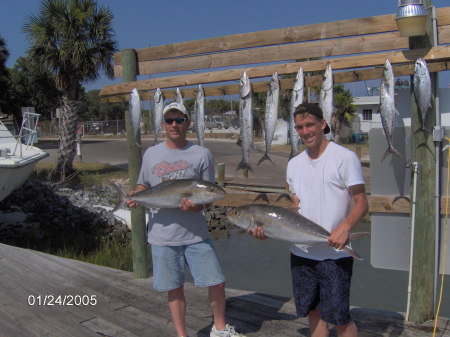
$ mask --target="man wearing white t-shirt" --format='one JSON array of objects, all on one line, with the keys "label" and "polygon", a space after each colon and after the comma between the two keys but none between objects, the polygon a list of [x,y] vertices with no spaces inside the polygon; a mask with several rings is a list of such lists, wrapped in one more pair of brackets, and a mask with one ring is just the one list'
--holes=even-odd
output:
[{"label": "man wearing white t-shirt", "polygon": [[[357,327],[350,317],[349,310],[350,283],[352,274],[353,258],[341,250],[348,241],[351,228],[359,222],[368,211],[368,204],[360,161],[353,152],[326,139],[325,134],[329,133],[330,129],[323,117],[323,113],[317,104],[305,103],[298,106],[294,112],[295,128],[307,149],[289,161],[287,169],[287,180],[295,207],[299,207],[299,213],[324,227],[331,233],[328,240],[328,245],[310,247],[307,252],[294,244],[291,249],[291,267],[294,297],[298,316],[303,317],[308,316],[311,333],[313,337],[329,336],[329,324],[334,324],[339,336],[346,337],[356,337],[358,333]],[[264,237],[263,231],[259,229],[252,234],[260,238]]]}]

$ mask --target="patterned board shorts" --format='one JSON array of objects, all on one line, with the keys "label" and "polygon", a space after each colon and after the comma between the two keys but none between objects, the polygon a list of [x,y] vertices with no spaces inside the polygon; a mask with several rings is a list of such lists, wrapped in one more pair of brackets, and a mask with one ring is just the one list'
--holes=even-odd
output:
[{"label": "patterned board shorts", "polygon": [[291,268],[294,298],[298,317],[306,317],[310,311],[318,310],[323,320],[328,323],[339,326],[348,324],[351,320],[349,309],[350,290],[353,262],[353,258],[351,257],[334,260],[317,261],[304,258],[291,254]]}]

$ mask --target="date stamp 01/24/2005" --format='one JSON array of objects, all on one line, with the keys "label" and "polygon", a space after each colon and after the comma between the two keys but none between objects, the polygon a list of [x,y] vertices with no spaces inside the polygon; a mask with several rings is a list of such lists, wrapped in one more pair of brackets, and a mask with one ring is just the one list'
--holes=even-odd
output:
[{"label": "date stamp 01/24/2005", "polygon": [[93,306],[97,305],[97,295],[54,295],[48,294],[46,295],[29,295],[27,298],[27,304],[30,306]]}]

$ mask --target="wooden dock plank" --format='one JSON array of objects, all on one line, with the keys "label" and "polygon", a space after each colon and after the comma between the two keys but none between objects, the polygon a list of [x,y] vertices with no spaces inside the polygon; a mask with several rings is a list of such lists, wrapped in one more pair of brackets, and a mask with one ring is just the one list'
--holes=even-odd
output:
[{"label": "wooden dock plank", "polygon": [[[38,252],[0,244],[0,287],[2,294],[0,305],[0,336],[107,336],[169,337],[174,335],[175,330],[167,306],[167,294],[153,290],[150,279],[135,279],[131,273],[58,257]],[[226,289],[227,297],[227,321],[232,324],[249,337],[274,336],[280,337],[301,336],[309,336],[306,318],[295,318],[295,309],[292,299],[276,296],[232,289]],[[429,336],[432,329],[432,324],[417,325],[404,322],[403,314],[357,308],[352,308],[352,315],[361,331],[360,336],[366,337],[381,336]],[[208,302],[206,290],[197,288],[188,282],[185,286],[188,306],[186,321],[189,335],[193,336],[208,337],[211,326],[212,317]],[[97,305],[61,306],[29,306],[27,300],[28,295],[48,294],[63,295],[63,292],[82,295],[96,295]],[[439,322],[438,335],[450,337],[447,318],[441,318]],[[335,336],[334,330],[331,335]]]}]

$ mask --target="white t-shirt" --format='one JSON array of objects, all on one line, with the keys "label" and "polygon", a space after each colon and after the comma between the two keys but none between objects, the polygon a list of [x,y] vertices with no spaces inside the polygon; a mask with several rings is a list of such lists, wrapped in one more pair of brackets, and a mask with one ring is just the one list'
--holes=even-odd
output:
[{"label": "white t-shirt", "polygon": [[[169,179],[200,179],[212,182],[215,181],[214,161],[211,152],[207,149],[189,142],[183,149],[172,149],[168,147],[164,141],[147,149],[144,155],[141,170],[137,183],[148,187],[155,186],[164,180]],[[161,208],[156,213],[152,213],[148,225],[148,242],[153,245],[162,246],[177,246],[195,243],[210,238],[206,221],[202,212],[195,212],[183,211],[178,208]]]},{"label": "white t-shirt", "polygon": [[[354,185],[364,184],[363,176],[360,162],[355,153],[337,144],[330,142],[324,152],[318,159],[312,160],[308,157],[306,150],[290,160],[287,167],[287,181],[291,193],[296,195],[300,199],[299,213],[320,225],[331,232],[350,212],[352,200],[348,188]],[[307,252],[293,244],[290,251],[295,255],[315,260],[336,259],[348,256],[345,252],[336,250],[330,246],[326,245],[309,247]]]}]

